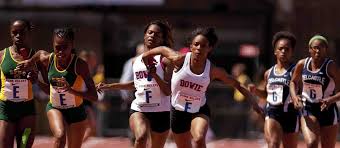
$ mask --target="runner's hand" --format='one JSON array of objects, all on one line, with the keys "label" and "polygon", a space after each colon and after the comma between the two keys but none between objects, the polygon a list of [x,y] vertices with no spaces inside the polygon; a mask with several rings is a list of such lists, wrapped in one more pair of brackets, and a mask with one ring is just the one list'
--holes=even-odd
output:
[{"label": "runner's hand", "polygon": [[108,90],[110,88],[109,84],[108,84],[101,82],[100,83],[96,85],[96,89],[98,91],[96,92],[103,93],[104,90]]},{"label": "runner's hand", "polygon": [[320,105],[321,111],[324,111],[328,109],[328,107],[333,103],[329,100],[331,99],[325,99],[321,100],[321,107]]},{"label": "runner's hand", "polygon": [[254,84],[248,84],[248,88],[251,93],[255,94],[257,88],[256,87]]},{"label": "runner's hand", "polygon": [[55,86],[55,90],[56,89],[61,92],[65,92],[69,90],[70,88],[70,86],[66,79],[63,77],[59,78],[52,78],[52,82],[53,80],[55,84],[54,88]]},{"label": "runner's hand", "polygon": [[34,66],[34,62],[33,61],[29,59],[30,60],[25,60],[18,63],[20,64],[17,64],[16,69],[20,71],[26,71],[33,67]]},{"label": "runner's hand", "polygon": [[301,110],[303,107],[302,100],[300,96],[297,96],[295,100],[296,100],[298,101],[294,101],[294,108],[298,110]]},{"label": "runner's hand", "polygon": [[265,114],[263,108],[262,108],[257,104],[253,104],[253,108],[255,112],[256,112],[264,119],[265,118]]}]

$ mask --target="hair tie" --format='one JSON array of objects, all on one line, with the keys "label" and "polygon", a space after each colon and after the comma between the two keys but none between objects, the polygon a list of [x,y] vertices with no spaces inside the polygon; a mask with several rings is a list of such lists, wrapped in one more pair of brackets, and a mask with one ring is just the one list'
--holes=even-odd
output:
[{"label": "hair tie", "polygon": [[328,42],[326,38],[320,35],[314,35],[309,41],[309,46],[311,46],[311,43],[315,40],[321,40],[325,42],[327,46],[328,44]]}]

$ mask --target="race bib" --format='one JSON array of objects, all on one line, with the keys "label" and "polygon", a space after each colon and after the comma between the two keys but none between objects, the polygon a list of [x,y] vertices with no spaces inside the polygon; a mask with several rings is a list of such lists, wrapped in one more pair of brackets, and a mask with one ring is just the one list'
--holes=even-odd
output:
[{"label": "race bib", "polygon": [[66,91],[66,92],[61,91],[55,88],[51,87],[52,88],[51,91],[52,97],[51,102],[52,100],[52,106],[57,108],[64,109],[76,107],[75,99],[75,95],[71,94]]},{"label": "race bib", "polygon": [[304,83],[303,86],[303,90],[302,94],[303,98],[307,98],[306,99],[312,102],[318,102],[322,99],[323,95],[322,86],[318,84],[316,84]]},{"label": "race bib", "polygon": [[198,112],[201,106],[201,98],[199,97],[194,96],[181,93],[180,93],[177,98],[175,108],[180,111],[191,112],[189,113],[194,113]]},{"label": "race bib", "polygon": [[270,85],[267,89],[267,100],[270,104],[275,105],[282,104],[283,96],[283,86],[281,85],[277,85],[273,84],[275,85]]},{"label": "race bib", "polygon": [[28,85],[29,81],[26,79],[7,79],[5,82],[4,93],[7,99],[7,100],[15,102],[20,102],[24,101],[28,99]]},{"label": "race bib", "polygon": [[141,106],[142,107],[146,107],[159,106],[161,102],[161,91],[158,85],[159,84],[147,84],[141,87],[144,87],[144,89],[137,92],[138,97],[137,104]]}]

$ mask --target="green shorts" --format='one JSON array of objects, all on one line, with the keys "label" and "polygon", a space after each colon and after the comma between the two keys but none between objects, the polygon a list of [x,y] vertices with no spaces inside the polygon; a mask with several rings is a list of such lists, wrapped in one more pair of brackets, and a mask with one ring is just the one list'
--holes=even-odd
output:
[{"label": "green shorts", "polygon": [[83,104],[77,107],[65,109],[61,109],[53,107],[51,103],[49,101],[46,106],[46,112],[47,112],[52,109],[56,109],[58,110],[62,113],[64,120],[69,124],[84,121],[87,117],[87,115]]},{"label": "green shorts", "polygon": [[4,120],[8,122],[14,122],[14,123],[19,121],[24,117],[34,115],[36,114],[34,100],[32,100],[25,102],[18,102],[4,101],[0,100],[0,120]]}]

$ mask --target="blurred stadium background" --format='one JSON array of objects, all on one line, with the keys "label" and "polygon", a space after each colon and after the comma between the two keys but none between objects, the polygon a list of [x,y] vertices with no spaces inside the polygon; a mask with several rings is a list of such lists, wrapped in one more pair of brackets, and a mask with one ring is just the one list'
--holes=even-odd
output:
[{"label": "blurred stadium background", "polygon": [[[61,26],[73,26],[76,30],[76,48],[80,50],[94,50],[98,58],[98,62],[105,66],[105,76],[110,82],[118,81],[121,75],[124,62],[134,55],[135,45],[140,42],[143,36],[144,25],[151,20],[158,19],[165,19],[174,27],[175,49],[180,49],[186,45],[186,37],[196,26],[215,26],[220,39],[217,47],[213,52],[211,59],[216,65],[223,67],[230,73],[232,66],[236,63],[244,63],[247,67],[246,73],[256,84],[257,80],[257,74],[261,68],[269,68],[274,61],[271,45],[271,38],[274,33],[281,30],[288,30],[294,33],[298,40],[295,55],[296,60],[307,56],[307,43],[309,38],[317,32],[329,37],[331,54],[339,66],[340,56],[340,51],[335,49],[340,48],[340,35],[338,29],[340,25],[340,13],[339,9],[340,1],[336,0],[311,1],[307,0],[203,0],[0,0],[0,49],[10,46],[9,27],[9,21],[18,18],[24,18],[32,21],[35,27],[33,35],[33,48],[51,51],[52,47],[51,41],[52,29]],[[218,143],[218,139],[229,139],[224,141],[236,141],[233,139],[244,139],[240,142],[261,143],[262,135],[261,123],[257,122],[249,110],[249,106],[244,102],[238,102],[233,99],[233,90],[218,83],[213,83],[208,92],[208,102],[212,110],[211,127],[214,134],[214,140]],[[106,93],[103,101],[109,104],[109,107],[95,108],[97,117],[97,137],[122,137],[116,141],[125,142],[128,147],[128,108],[121,107],[123,102],[118,91]],[[42,97],[36,103],[38,111],[37,125],[38,129],[38,141],[48,138],[50,134],[45,113],[46,98]],[[111,138],[93,138],[89,141],[98,141]],[[223,145],[228,147],[233,145]]]}]

